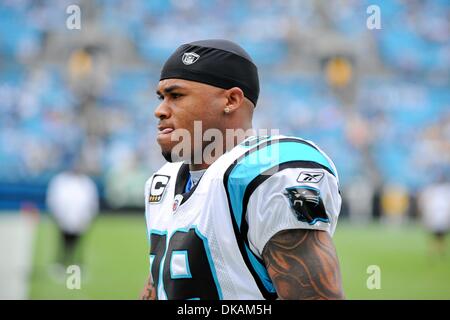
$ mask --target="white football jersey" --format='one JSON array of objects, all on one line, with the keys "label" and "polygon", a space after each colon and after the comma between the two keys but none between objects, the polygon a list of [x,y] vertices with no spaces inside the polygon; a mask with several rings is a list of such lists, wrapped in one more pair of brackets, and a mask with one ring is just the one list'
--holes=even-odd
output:
[{"label": "white football jersey", "polygon": [[198,183],[189,192],[184,193],[189,174],[189,165],[182,163],[167,163],[147,181],[145,188],[146,218],[150,248],[150,270],[159,299],[273,299],[277,297],[276,292],[262,260],[262,253],[265,245],[276,233],[288,229],[316,229],[334,233],[341,205],[338,177],[334,163],[313,143],[298,138],[281,136],[251,137],[224,154],[207,169]]}]

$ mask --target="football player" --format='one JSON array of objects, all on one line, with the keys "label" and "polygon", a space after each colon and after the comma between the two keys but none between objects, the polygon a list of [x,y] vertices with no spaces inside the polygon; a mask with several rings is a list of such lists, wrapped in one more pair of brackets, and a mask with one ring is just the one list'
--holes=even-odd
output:
[{"label": "football player", "polygon": [[[150,277],[140,297],[147,299],[338,299],[344,298],[338,260],[332,240],[341,206],[338,176],[335,166],[328,156],[314,143],[296,137],[274,136],[246,136],[230,139],[226,138],[230,131],[251,131],[253,114],[259,95],[259,81],[257,68],[246,51],[235,43],[224,40],[204,40],[181,45],[168,59],[163,67],[156,93],[161,101],[154,114],[159,120],[157,140],[167,163],[148,180],[145,187],[146,218],[150,248]],[[179,131],[190,133],[182,141],[190,147],[180,151]],[[200,143],[194,138],[197,120],[201,122]],[[206,133],[209,129],[224,134],[212,138]],[[205,152],[214,142],[217,152]],[[233,142],[230,147],[225,140]]]}]

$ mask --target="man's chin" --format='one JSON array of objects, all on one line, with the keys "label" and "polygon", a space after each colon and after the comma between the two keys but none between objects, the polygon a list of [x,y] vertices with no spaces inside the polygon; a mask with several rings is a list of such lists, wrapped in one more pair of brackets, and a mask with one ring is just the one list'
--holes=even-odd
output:
[{"label": "man's chin", "polygon": [[157,138],[157,143],[158,143],[161,149],[161,153],[164,158],[167,162],[176,162],[176,161],[172,155],[172,151],[174,146],[170,143],[168,143],[165,141],[159,141]]}]

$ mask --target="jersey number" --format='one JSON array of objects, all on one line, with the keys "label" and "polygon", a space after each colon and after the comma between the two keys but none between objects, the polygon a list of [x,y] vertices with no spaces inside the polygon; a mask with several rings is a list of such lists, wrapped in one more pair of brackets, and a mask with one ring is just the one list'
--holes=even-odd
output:
[{"label": "jersey number", "polygon": [[[187,231],[177,231],[171,236],[166,250],[167,234],[151,233],[151,248],[150,252],[151,260],[151,271],[155,288],[162,286],[168,299],[173,300],[198,299],[214,300],[220,298],[218,290],[213,273],[214,267],[208,256],[209,251],[206,239],[197,233],[195,229],[190,229]],[[161,272],[161,261],[164,260]]]}]

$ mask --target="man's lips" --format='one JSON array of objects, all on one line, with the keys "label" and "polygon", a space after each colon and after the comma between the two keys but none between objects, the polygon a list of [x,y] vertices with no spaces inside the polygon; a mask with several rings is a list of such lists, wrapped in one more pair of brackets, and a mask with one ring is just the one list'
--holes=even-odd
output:
[{"label": "man's lips", "polygon": [[160,128],[159,130],[159,134],[168,134],[172,132],[173,131],[175,130],[172,128]]}]

